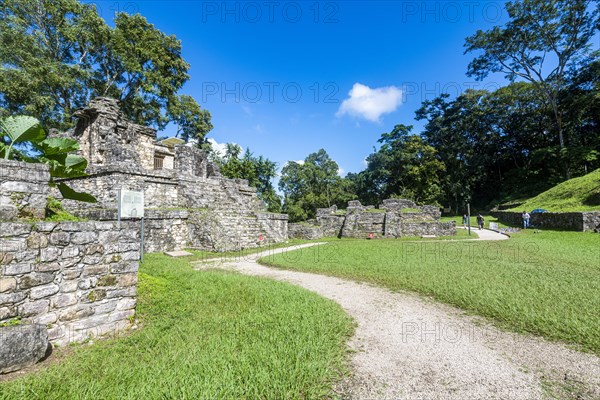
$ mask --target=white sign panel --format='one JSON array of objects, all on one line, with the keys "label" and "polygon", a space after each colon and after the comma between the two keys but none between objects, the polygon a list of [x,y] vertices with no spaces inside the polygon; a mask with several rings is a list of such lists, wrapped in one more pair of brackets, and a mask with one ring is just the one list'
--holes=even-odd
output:
[{"label": "white sign panel", "polygon": [[121,190],[120,193],[120,218],[140,218],[144,217],[144,193],[135,191]]},{"label": "white sign panel", "polygon": [[498,231],[499,230],[498,223],[492,222],[490,222],[489,225],[489,229],[492,230]]}]

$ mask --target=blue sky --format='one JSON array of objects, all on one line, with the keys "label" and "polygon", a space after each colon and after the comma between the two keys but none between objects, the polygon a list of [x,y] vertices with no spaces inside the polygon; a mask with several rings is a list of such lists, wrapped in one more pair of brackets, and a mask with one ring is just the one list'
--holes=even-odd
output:
[{"label": "blue sky", "polygon": [[422,122],[414,120],[415,111],[424,99],[431,99],[443,92],[454,95],[470,87],[493,89],[505,83],[502,76],[494,76],[484,82],[477,82],[465,74],[471,55],[463,55],[464,39],[479,29],[487,29],[506,20],[502,2],[484,1],[251,1],[236,2],[206,1],[175,1],[97,2],[104,18],[109,19],[116,9],[141,13],[160,30],[178,37],[182,42],[184,59],[191,64],[190,77],[182,92],[194,96],[200,104],[211,112],[215,128],[207,135],[219,143],[234,142],[283,165],[287,160],[298,160],[323,147],[346,173],[364,170],[364,158],[373,151],[382,132],[388,132],[398,123],[415,124],[415,134],[421,130]]}]

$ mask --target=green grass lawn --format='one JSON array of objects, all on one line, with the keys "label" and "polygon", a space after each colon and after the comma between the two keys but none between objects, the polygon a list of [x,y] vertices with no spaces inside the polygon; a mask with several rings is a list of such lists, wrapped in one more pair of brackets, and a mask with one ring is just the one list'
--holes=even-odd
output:
[{"label": "green grass lawn", "polygon": [[193,271],[186,260],[168,258],[162,255],[148,254],[140,272],[138,315],[142,328],[123,338],[97,341],[92,345],[81,345],[61,350],[70,353],[61,362],[24,377],[0,384],[0,398],[5,399],[295,399],[312,399],[325,397],[331,393],[331,384],[343,374],[347,354],[345,344],[353,328],[352,321],[337,304],[308,291],[288,284],[218,271]]},{"label": "green grass lawn", "polygon": [[410,290],[430,296],[440,301],[457,306],[471,313],[487,317],[503,328],[542,335],[550,339],[569,342],[600,355],[600,235],[588,233],[546,231],[539,233],[528,231],[513,235],[511,240],[496,242],[461,242],[409,243],[397,240],[344,240],[332,241],[326,245],[264,258],[260,262],[289,269],[312,272],[369,282],[395,290]]},{"label": "green grass lawn", "polygon": [[600,168],[586,175],[568,180],[530,199],[516,207],[510,210],[520,212],[526,210],[530,212],[534,209],[539,208],[557,212],[580,211],[600,211]]}]

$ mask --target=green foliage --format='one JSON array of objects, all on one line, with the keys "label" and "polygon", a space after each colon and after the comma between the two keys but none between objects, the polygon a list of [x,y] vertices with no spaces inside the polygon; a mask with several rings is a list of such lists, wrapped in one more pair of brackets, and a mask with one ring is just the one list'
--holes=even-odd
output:
[{"label": "green foliage", "polygon": [[2,140],[0,140],[0,154],[2,154],[5,159],[13,158],[12,150],[16,144],[28,142],[39,142],[45,138],[45,133],[37,119],[27,116],[18,116],[16,117],[11,116],[0,119],[0,131],[2,134]]},{"label": "green foliage", "polygon": [[324,149],[320,150],[307,156],[302,164],[292,161],[288,162],[282,169],[279,187],[285,196],[283,210],[289,214],[291,223],[316,217],[316,209],[330,207],[335,204],[339,207],[344,207],[348,201],[354,198],[347,181],[343,180],[338,174],[339,170],[338,164],[330,157]]},{"label": "green foliage", "polygon": [[270,256],[265,262],[288,269],[331,275],[380,285],[393,290],[411,290],[486,317],[508,329],[540,335],[550,339],[569,342],[600,355],[600,330],[597,310],[600,310],[600,271],[598,264],[599,234],[589,233],[544,231],[539,234],[529,230],[512,236],[510,240],[497,242],[465,241],[441,243],[411,243],[405,246],[399,240],[334,240],[318,250],[313,247],[284,255]]},{"label": "green foliage", "polygon": [[172,121],[177,124],[178,127],[176,136],[180,136],[186,143],[193,138],[199,145],[203,144],[205,136],[213,127],[211,120],[211,114],[206,110],[201,109],[200,105],[195,101],[193,97],[186,95],[172,97],[169,102],[168,111]]},{"label": "green foliage", "polygon": [[348,179],[352,182],[360,200],[367,204],[379,203],[385,199],[393,197],[408,198],[420,203],[437,204],[442,201],[442,193],[441,178],[445,168],[444,163],[438,158],[436,149],[424,142],[421,137],[411,134],[412,126],[399,124],[389,133],[383,133],[378,142],[383,144],[380,149],[367,157],[367,169],[359,174],[349,174]]},{"label": "green foliage", "polygon": [[16,318],[12,318],[4,322],[0,323],[0,327],[7,327],[18,326],[22,324],[22,322],[21,317],[14,317]]},{"label": "green foliage", "polygon": [[244,179],[248,180],[250,186],[256,187],[258,196],[266,205],[269,212],[281,212],[281,199],[274,189],[273,180],[277,175],[277,163],[274,162],[262,156],[257,157],[247,148],[242,157],[240,157],[242,149],[239,145],[231,143],[226,143],[226,151],[223,157],[219,156],[215,151],[209,152],[211,160],[219,166],[221,172],[225,177],[232,178]]},{"label": "green foliage", "polygon": [[[55,182],[55,178],[70,178],[84,176],[88,161],[84,158],[70,153],[79,149],[79,144],[75,139],[53,137],[48,139],[44,130],[38,120],[29,116],[13,116],[0,119],[0,149],[3,153],[5,159],[18,159],[35,163],[44,163],[48,165],[51,178],[49,184],[58,188],[64,198],[88,202],[96,202],[95,198],[89,194],[77,192],[72,189],[63,182]],[[15,146],[23,145],[22,150],[15,150]]]},{"label": "green foliage", "polygon": [[59,222],[67,221],[71,221],[76,222],[83,221],[83,219],[77,217],[64,210],[61,201],[51,196],[47,198],[46,215],[45,221],[61,221]]},{"label": "green foliage", "polygon": [[[497,26],[487,31],[480,30],[465,40],[466,53],[479,52],[478,56],[469,63],[468,74],[481,80],[491,73],[501,72],[511,81],[518,79],[532,83],[536,89],[539,105],[548,104],[552,112],[560,149],[566,149],[569,140],[565,135],[565,108],[560,96],[567,86],[567,76],[571,71],[591,62],[592,40],[597,33],[600,25],[599,10],[595,0],[519,0],[506,3],[506,9],[510,18],[504,26]],[[561,157],[561,162],[565,163],[567,179],[570,175],[568,158]]]},{"label": "green foliage", "polygon": [[189,66],[181,56],[181,44],[179,40],[158,30],[141,15],[116,14],[113,26],[109,26],[98,13],[94,5],[81,3],[76,0],[5,0],[0,9],[0,30],[3,45],[0,49],[0,91],[2,95],[0,106],[11,114],[27,114],[39,118],[46,127],[64,129],[72,125],[71,117],[75,109],[85,106],[90,99],[97,96],[109,96],[119,99],[125,115],[137,123],[153,126],[162,129],[171,119],[188,134],[205,130],[210,126],[210,115],[200,109],[190,96],[177,97],[177,93],[188,79]]},{"label": "green foliage", "polygon": [[550,211],[562,212],[577,211],[600,211],[600,169],[589,174],[563,182],[556,186],[523,203],[512,209],[514,211],[520,211],[525,210],[530,211],[537,208],[541,208]]},{"label": "green foliage", "polygon": [[285,283],[217,271],[194,271],[186,260],[169,258],[163,255],[147,255],[140,267],[137,310],[138,330],[123,333],[112,340],[95,341],[93,345],[75,346],[60,360],[14,380],[0,383],[0,399],[117,399],[121,398],[154,399],[178,398],[185,399],[313,399],[328,398],[332,393],[332,386],[344,370],[347,355],[345,342],[352,332],[352,321],[337,304],[314,293]]}]

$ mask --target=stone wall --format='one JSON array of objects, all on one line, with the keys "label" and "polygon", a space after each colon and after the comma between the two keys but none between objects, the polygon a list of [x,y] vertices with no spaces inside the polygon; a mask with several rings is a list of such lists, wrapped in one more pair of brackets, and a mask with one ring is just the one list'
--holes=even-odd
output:
[{"label": "stone wall", "polygon": [[319,239],[326,236],[323,231],[322,227],[308,224],[306,223],[290,223],[288,226],[288,232],[289,238],[293,238],[310,240],[314,240]]},{"label": "stone wall", "polygon": [[21,317],[24,323],[38,323],[48,326],[49,341],[62,345],[70,342],[81,341],[91,337],[119,331],[130,325],[130,318],[134,316],[136,304],[136,289],[140,243],[140,231],[136,225],[127,221],[118,228],[114,222],[38,222],[34,223],[0,223],[0,323],[15,317]]},{"label": "stone wall", "polygon": [[20,218],[44,218],[49,190],[48,184],[50,177],[48,167],[44,164],[36,164],[0,159],[0,221],[10,221]]},{"label": "stone wall", "polygon": [[[164,213],[159,217],[149,212],[148,217],[148,251],[165,251],[189,247],[218,251],[243,249],[287,240],[287,215],[267,213],[264,205],[257,195],[256,188],[249,186],[247,180],[223,178],[215,165],[209,161],[206,153],[198,148],[180,145],[169,148],[155,142],[156,131],[127,122],[120,111],[116,100],[98,98],[90,103],[89,107],[74,114],[80,119],[72,136],[81,141],[82,155],[90,158],[87,177],[66,180],[74,190],[91,193],[98,199],[98,203],[93,205],[76,202],[64,201],[65,208],[74,214],[88,217],[99,211],[107,215],[114,214],[119,189],[144,191],[145,208],[160,211],[178,210],[187,211],[185,216]],[[164,164],[162,170],[154,170],[150,164],[150,157],[166,151],[173,152],[173,164]]]},{"label": "stone wall", "polygon": [[329,208],[317,209],[316,219],[299,224],[290,224],[290,237],[310,239],[317,239],[324,236],[329,236],[357,238],[394,238],[406,236],[421,236],[425,235],[442,236],[450,236],[456,234],[455,222],[440,222],[441,213],[439,208],[432,206],[417,206],[414,202],[404,199],[389,199],[384,201],[381,209],[373,206],[363,206],[358,200],[350,201],[345,212],[338,211],[336,205]]},{"label": "stone wall", "polygon": [[[600,230],[600,211],[596,212],[556,212],[530,213],[530,223],[533,227],[543,229],[556,229],[576,231],[596,231]],[[500,211],[493,211],[489,214],[506,224],[520,227],[523,225],[522,212]]]}]

